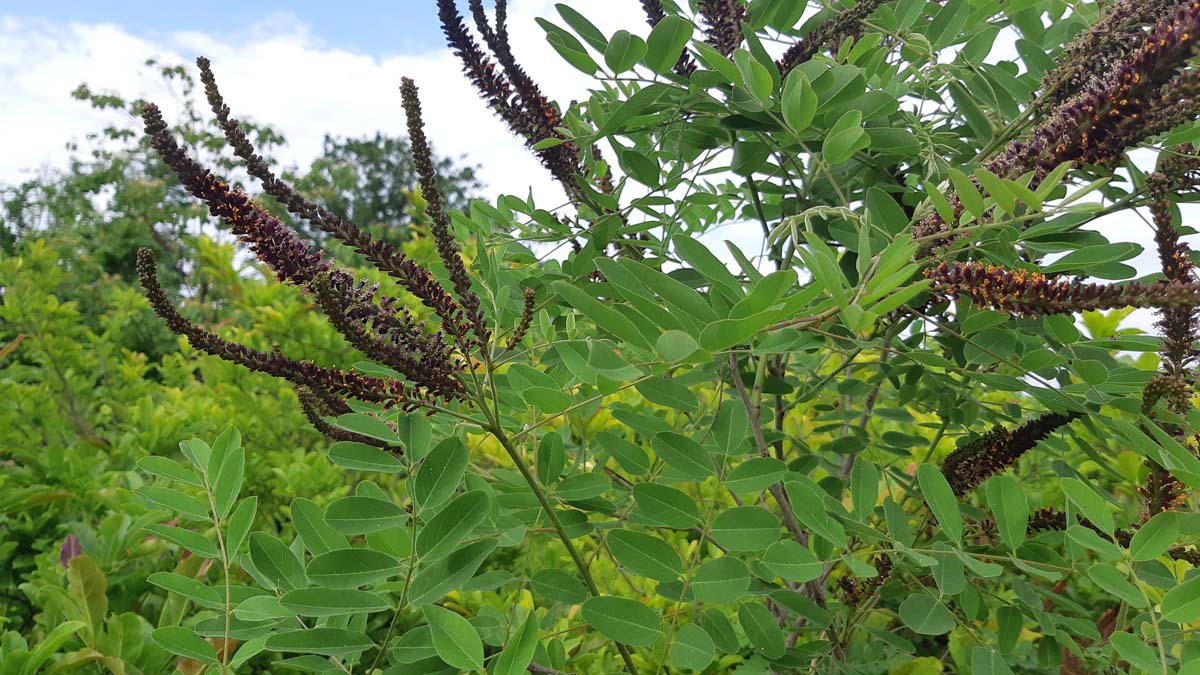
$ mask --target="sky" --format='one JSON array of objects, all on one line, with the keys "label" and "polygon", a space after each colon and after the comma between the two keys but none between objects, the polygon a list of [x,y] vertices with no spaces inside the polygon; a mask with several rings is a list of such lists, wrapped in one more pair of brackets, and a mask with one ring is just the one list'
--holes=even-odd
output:
[{"label": "sky", "polygon": [[130,0],[112,3],[74,0],[49,2],[28,0],[6,0],[4,13],[22,19],[35,18],[58,23],[77,22],[87,24],[110,23],[118,25],[137,36],[153,39],[186,29],[216,35],[237,32],[237,26],[250,26],[277,20],[283,25],[298,23],[320,27],[315,36],[329,46],[372,54],[378,56],[400,52],[427,51],[441,47],[435,5],[423,0],[358,0],[350,7],[346,3],[323,0],[293,0],[285,4],[239,0],[207,0],[203,3],[194,3]]},{"label": "sky", "polygon": [[[488,110],[462,75],[455,57],[445,48],[432,0],[290,3],[286,7],[268,2],[217,0],[195,3],[128,1],[116,3],[7,0],[0,12],[0,181],[12,183],[40,166],[61,166],[66,162],[65,144],[114,121],[115,111],[94,111],[69,95],[78,85],[158,102],[168,117],[178,111],[173,94],[144,62],[151,57],[165,63],[192,63],[197,55],[208,56],[234,115],[272,124],[288,138],[289,146],[279,159],[303,165],[319,154],[324,135],[363,136],[377,132],[402,135],[405,122],[397,89],[402,76],[412,77],[420,87],[429,136],[436,151],[482,165],[481,176],[492,193],[526,194],[530,190],[549,206],[562,202],[562,194],[527,151]],[[511,0],[508,21],[515,53],[552,97],[562,101],[585,97],[589,79],[563,62],[547,44],[535,16],[557,16],[550,0]],[[606,33],[623,26],[646,26],[636,0],[610,2],[574,2]],[[460,0],[460,10],[468,12],[466,0]]]},{"label": "sky", "polygon": [[[324,136],[403,135],[405,126],[398,89],[401,76],[412,77],[421,89],[428,136],[439,155],[460,156],[479,166],[489,199],[501,194],[535,195],[539,205],[553,207],[563,203],[563,194],[531,155],[486,108],[461,73],[457,60],[444,46],[433,0],[360,0],[352,3],[309,0],[279,4],[257,0],[206,0],[202,3],[125,0],[113,3],[76,0],[4,0],[0,16],[0,184],[17,182],[41,166],[63,166],[68,156],[63,147],[114,121],[115,111],[94,111],[69,95],[80,84],[130,97],[144,97],[160,104],[168,118],[179,111],[173,93],[144,63],[150,57],[165,63],[192,63],[197,55],[208,56],[235,116],[269,123],[288,137],[288,147],[278,155],[283,162],[304,166],[319,154]],[[564,62],[548,45],[535,17],[557,17],[552,0],[510,0],[509,26],[514,52],[551,98],[564,102],[585,97],[590,80]],[[609,35],[618,28],[648,33],[638,0],[567,0]],[[1097,227],[1112,240],[1141,242],[1146,251],[1131,263],[1144,275],[1157,267],[1149,228],[1140,217],[1127,212],[1106,217]],[[723,254],[721,239],[732,238],[747,252],[759,250],[758,228],[730,224],[706,238]],[[1149,320],[1139,315],[1133,323],[1148,328]],[[999,39],[995,51],[1013,51]],[[467,0],[459,0],[460,10],[467,15]]]}]

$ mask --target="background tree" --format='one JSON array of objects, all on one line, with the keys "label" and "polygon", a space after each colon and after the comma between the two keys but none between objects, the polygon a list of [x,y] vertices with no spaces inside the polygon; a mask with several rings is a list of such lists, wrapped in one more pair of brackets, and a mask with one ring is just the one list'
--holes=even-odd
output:
[{"label": "background tree", "polygon": [[[301,192],[319,201],[339,217],[361,224],[394,244],[403,242],[406,227],[412,218],[411,191],[417,179],[408,141],[404,138],[388,137],[378,133],[373,137],[351,138],[325,137],[322,153],[303,175],[294,177],[295,184]],[[466,209],[470,198],[479,192],[482,186],[471,166],[457,165],[448,158],[438,158],[439,187],[445,195],[450,208]]]},{"label": "background tree", "polygon": [[[233,160],[213,160],[151,103],[141,107],[143,133],[180,190],[188,193],[276,279],[236,307],[256,317],[279,313],[280,296],[323,338],[275,342],[225,322],[239,314],[163,282],[169,269],[150,246],[137,251],[137,279],[152,310],[228,381],[203,377],[208,387],[270,381],[295,390],[309,423],[332,440],[322,469],[341,479],[335,487],[267,504],[253,470],[291,429],[247,394],[230,420],[260,425],[211,433],[139,461],[107,517],[129,524],[169,574],[97,564],[115,548],[108,530],[43,554],[20,576],[30,624],[0,643],[7,658],[32,659],[31,642],[64,667],[84,653],[114,654],[110,637],[131,620],[154,658],[188,671],[521,672],[1190,672],[1198,666],[1195,489],[1200,486],[1194,372],[1200,290],[1178,205],[1192,199],[1197,178],[1195,68],[1200,3],[1124,0],[1104,9],[1088,3],[893,0],[827,8],[812,15],[790,1],[642,3],[649,24],[607,34],[567,5],[539,22],[561,57],[597,80],[586,101],[559,107],[508,41],[507,5],[437,0],[444,36],[486,104],[530,149],[571,200],[554,214],[511,195],[450,210],[425,133],[418,82],[400,82],[422,214],[402,249],[283,180],[219,92],[215,65],[198,58],[205,96]],[[1148,214],[1161,270],[1141,279],[1129,263],[1143,243],[1108,240],[1095,221],[1111,213]],[[764,235],[759,253],[710,241],[718,226],[751,227]],[[1158,336],[1119,328],[1132,307],[1159,312]],[[535,259],[526,240],[573,243],[562,259]],[[224,179],[244,169],[270,200]],[[126,614],[84,611],[111,596]],[[1129,159],[1140,148],[1157,155],[1153,169]],[[107,594],[98,580],[123,578]]]},{"label": "background tree", "polygon": [[[0,461],[4,467],[0,503],[0,622],[32,638],[41,625],[49,631],[73,609],[68,597],[54,607],[41,585],[65,588],[67,570],[58,561],[65,541],[74,541],[99,562],[87,584],[102,583],[107,574],[111,615],[149,632],[156,601],[142,602],[148,575],[171,566],[159,547],[142,542],[146,511],[128,492],[141,483],[134,472],[139,459],[176,452],[180,435],[217,433],[231,421],[271,439],[272,450],[248,462],[247,477],[258,488],[263,521],[280,518],[294,497],[303,493],[323,502],[345,491],[341,478],[315,450],[322,446],[291,389],[198,354],[164,327],[137,291],[134,255],[139,247],[152,247],[164,262],[161,279],[169,290],[189,296],[187,314],[208,320],[220,316],[222,331],[270,350],[275,345],[329,363],[349,358],[344,341],[310,313],[298,294],[265,281],[258,265],[239,259],[225,235],[206,218],[206,211],[178,187],[135,126],[143,103],[83,87],[73,93],[83,104],[114,113],[115,122],[72,147],[64,169],[45,169],[20,184],[0,187]],[[183,104],[174,129],[189,147],[222,166],[233,165],[210,151],[221,146],[219,132],[196,108],[195,82],[188,68],[150,64]],[[326,157],[300,172],[352,204],[384,196],[359,175],[381,178],[392,166],[387,155],[365,156],[356,170],[331,174],[335,161]],[[167,653],[147,645],[145,654],[120,653],[119,634],[74,645],[81,668],[94,661],[82,652],[113,659],[106,668],[159,672],[167,667]],[[271,156],[286,145],[284,138],[270,128],[248,125],[258,147]],[[440,159],[458,193],[465,196],[476,189],[470,170]],[[388,183],[398,194],[387,206],[399,208],[415,185],[398,174]],[[388,225],[392,235],[405,242],[408,219],[395,210]],[[379,135],[378,148],[402,147],[405,141]],[[336,154],[340,145],[330,142],[326,149]],[[409,242],[420,257],[422,243]]]}]

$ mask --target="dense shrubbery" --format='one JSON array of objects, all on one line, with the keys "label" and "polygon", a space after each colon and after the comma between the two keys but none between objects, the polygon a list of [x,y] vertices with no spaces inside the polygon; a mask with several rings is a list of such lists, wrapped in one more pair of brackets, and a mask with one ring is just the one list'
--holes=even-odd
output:
[{"label": "dense shrubbery", "polygon": [[[1200,485],[1194,379],[1200,291],[1179,210],[1200,177],[1194,56],[1200,3],[1132,0],[1111,4],[865,1],[804,16],[804,6],[780,0],[698,1],[688,10],[644,0],[650,30],[604,34],[570,7],[540,22],[558,54],[597,81],[589,99],[565,108],[552,103],[509,47],[503,1],[491,16],[473,0],[471,30],[453,0],[437,2],[448,42],[487,104],[536,154],[571,202],[554,213],[516,196],[466,202],[473,176],[429,155],[415,73],[400,85],[409,141],[349,144],[325,158],[405,167],[415,191],[393,201],[377,164],[348,181],[320,162],[308,176],[283,176],[258,154],[279,138],[233,117],[207,59],[198,60],[206,97],[226,145],[265,194],[254,197],[217,175],[239,170],[192,108],[175,128],[152,103],[134,103],[147,138],[57,181],[10,192],[4,267],[4,449],[13,466],[3,479],[6,634],[3,672],[58,670],[261,672],[791,672],[1198,672],[1200,657],[1191,629],[1200,619],[1194,489]],[[1113,212],[1149,214],[1162,271],[1134,281],[1138,243],[1106,241],[1094,221]],[[236,269],[231,248],[185,235],[201,209],[257,256],[255,269]],[[723,224],[762,230],[761,252],[706,244]],[[1118,328],[1132,306],[1157,310],[1159,336]],[[1135,147],[1158,151],[1153,172],[1127,159]],[[562,256],[537,258],[528,242],[570,245]],[[106,211],[95,211],[93,183],[116,187]],[[188,345],[166,338],[152,311]],[[335,442],[318,452],[314,428]],[[129,287],[136,274],[149,306]]]}]

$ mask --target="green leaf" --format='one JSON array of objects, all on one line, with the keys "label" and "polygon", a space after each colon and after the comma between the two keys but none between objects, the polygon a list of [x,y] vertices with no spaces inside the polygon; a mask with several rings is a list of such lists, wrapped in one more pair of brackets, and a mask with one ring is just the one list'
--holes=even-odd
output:
[{"label": "green leaf", "polygon": [[909,224],[909,217],[893,197],[881,188],[873,187],[868,190],[866,202],[867,211],[871,224],[891,234],[901,234]]},{"label": "green leaf", "polygon": [[365,549],[343,548],[315,556],[307,565],[307,576],[315,583],[334,589],[351,589],[381,581],[398,574],[400,570],[396,559],[381,552]]},{"label": "green leaf", "polygon": [[696,599],[702,602],[717,604],[727,604],[735,602],[747,593],[751,579],[748,567],[740,559],[730,556],[723,556],[709,560],[701,565],[694,574],[691,581],[692,592]]},{"label": "green leaf", "polygon": [[740,643],[732,624],[723,611],[713,608],[704,611],[699,618],[699,623],[710,636],[719,650],[725,653],[737,653],[740,649]]},{"label": "green leaf", "polygon": [[716,516],[711,529],[711,534],[717,543],[729,552],[755,552],[763,550],[780,539],[780,520],[776,515],[766,509],[756,506],[743,506],[724,509]]},{"label": "green leaf", "polygon": [[617,108],[600,126],[595,135],[595,140],[597,141],[621,130],[628,121],[640,114],[670,90],[669,86],[662,84],[651,84],[639,90],[622,103]]},{"label": "green leaf", "polygon": [[957,196],[967,212],[976,217],[982,216],[984,209],[984,203],[982,197],[972,180],[959,170],[951,168],[949,172],[950,178],[955,188]]},{"label": "green leaf", "polygon": [[720,74],[726,84],[736,84],[741,78],[740,72],[732,60],[705,42],[701,41],[693,45],[700,63],[710,70]]},{"label": "green leaf", "polygon": [[997,475],[988,480],[985,490],[987,501],[994,515],[1001,538],[1009,548],[1015,550],[1025,541],[1029,514],[1027,499],[1019,484],[1014,478],[1004,475]]},{"label": "green leaf", "polygon": [[770,72],[763,64],[759,62],[747,51],[739,48],[733,55],[735,64],[739,71],[742,85],[751,96],[762,105],[768,104],[774,89],[774,84]]},{"label": "green leaf", "polygon": [[938,215],[945,222],[949,223],[954,222],[954,210],[946,196],[942,194],[938,187],[929,181],[923,181],[922,186],[925,194],[931,201]]},{"label": "green leaf", "polygon": [[776,542],[769,547],[764,554],[761,562],[770,572],[788,581],[796,583],[803,583],[818,578],[823,572],[823,563],[807,548],[792,539],[787,539]]},{"label": "green leaf", "polygon": [[1162,611],[1164,619],[1181,624],[1190,623],[1200,620],[1200,576],[1193,576],[1192,578],[1170,590],[1162,600]]},{"label": "green leaf", "polygon": [[941,527],[952,542],[958,543],[961,539],[963,534],[963,523],[957,500],[952,489],[939,469],[934,464],[923,464],[918,468],[917,475],[920,488],[926,501]]},{"label": "green leaf", "polygon": [[436,605],[425,605],[422,610],[430,628],[433,645],[439,657],[448,664],[462,670],[479,670],[483,668],[483,644],[476,629],[467,619],[455,612]]},{"label": "green leaf", "polygon": [[843,526],[829,515],[824,502],[825,491],[810,479],[804,476],[794,476],[785,482],[786,492],[791,502],[793,511],[799,522],[836,547],[845,548],[848,542]]},{"label": "green leaf", "polygon": [[392,474],[405,470],[403,464],[393,455],[377,447],[363,443],[351,441],[341,441],[334,444],[329,451],[330,460],[335,464],[352,470],[367,471]]},{"label": "green leaf", "polygon": [[899,606],[899,615],[904,624],[916,633],[924,635],[939,635],[949,632],[955,625],[954,616],[939,600],[927,594],[917,592],[908,596]]},{"label": "green leaf", "polygon": [[168,509],[182,516],[195,520],[209,521],[211,516],[208,506],[200,500],[173,489],[155,486],[144,486],[134,490],[137,494],[157,505]]},{"label": "green leaf", "polygon": [[186,549],[192,553],[201,557],[213,559],[221,557],[217,545],[202,535],[187,529],[157,524],[151,524],[142,528],[148,533]]},{"label": "green leaf", "polygon": [[306,588],[293,590],[284,594],[279,600],[282,606],[298,615],[319,617],[387,611],[393,608],[388,600],[373,593],[352,589]]},{"label": "green leaf", "polygon": [[700,343],[703,348],[709,351],[718,351],[740,343],[746,342],[757,333],[771,324],[778,317],[778,312],[774,310],[767,310],[753,315],[736,319],[723,319],[709,324],[701,331]]},{"label": "green leaf", "polygon": [[624,258],[614,263],[605,258],[601,258],[596,261],[602,271],[609,271],[616,267],[620,268],[637,281],[631,281],[658,295],[673,314],[684,316],[703,322],[715,320],[717,315],[706,300],[697,291],[668,275],[645,264]]},{"label": "green leaf", "polygon": [[728,291],[736,297],[740,297],[744,294],[741,284],[720,259],[713,254],[704,244],[684,234],[676,234],[671,240],[676,252],[682,260],[690,265],[701,274],[707,281]]},{"label": "green leaf", "polygon": [[349,431],[394,445],[400,445],[400,440],[395,431],[384,422],[375,416],[361,413],[347,413],[338,417],[335,423],[338,427]]},{"label": "green leaf", "polygon": [[507,643],[497,660],[493,675],[525,675],[528,667],[532,661],[538,646],[539,629],[536,614],[530,610],[519,629],[511,634]]},{"label": "green leaf", "polygon": [[217,588],[208,586],[194,578],[175,573],[158,572],[150,575],[147,579],[149,583],[186,598],[201,607],[209,609],[224,608],[224,599],[222,594]]},{"label": "green leaf", "polygon": [[232,558],[238,554],[247,536],[255,518],[257,506],[257,496],[251,496],[242,500],[234,510],[226,522],[226,540],[227,554]]},{"label": "green leaf", "polygon": [[1042,210],[1043,202],[1036,192],[1016,181],[1008,179],[1004,179],[1004,184],[1015,196],[1017,200],[1027,205],[1032,212],[1037,212]]},{"label": "green leaf", "polygon": [[406,458],[411,462],[419,461],[427,455],[432,441],[432,429],[431,424],[426,414],[422,412],[415,412],[400,416],[397,420],[397,430],[404,448]]},{"label": "green leaf", "polygon": [[563,59],[579,70],[588,75],[594,74],[598,68],[597,64],[593,60],[582,43],[567,31],[542,18],[538,17],[534,20],[545,30],[548,43],[556,50]]},{"label": "green leaf", "polygon": [[1154,559],[1164,554],[1179,539],[1180,531],[1179,515],[1175,512],[1166,511],[1157,514],[1138,529],[1134,534],[1129,545],[1131,557],[1136,561],[1145,561]]},{"label": "green leaf", "polygon": [[687,623],[680,627],[675,635],[668,652],[668,658],[673,667],[701,671],[708,667],[715,657],[715,646],[713,640],[704,629],[693,623]]},{"label": "green leaf", "polygon": [[324,520],[335,530],[346,535],[359,535],[404,525],[410,517],[406,511],[390,501],[364,496],[348,496],[335,500],[329,504],[325,511]]},{"label": "green leaf", "polygon": [[624,470],[636,474],[642,474],[650,471],[650,456],[640,447],[609,431],[602,431],[596,435],[595,440],[605,452],[611,455]]},{"label": "green leaf", "polygon": [[792,270],[780,270],[764,277],[753,284],[747,296],[736,304],[729,312],[728,317],[732,319],[737,319],[756,314],[769,309],[784,299],[784,295],[794,286],[798,278],[796,272]]},{"label": "green leaf", "polygon": [[153,630],[151,634],[152,639],[162,648],[173,654],[209,665],[216,665],[218,662],[215,649],[208,641],[190,629],[177,626],[168,626]]},{"label": "green leaf", "polygon": [[758,141],[738,141],[733,143],[733,156],[730,161],[730,171],[744,178],[748,178],[757,173],[766,170],[767,161],[770,156],[770,147],[765,143]]},{"label": "green leaf", "polygon": [[267,638],[265,648],[271,651],[290,652],[336,656],[343,656],[360,653],[376,646],[369,637],[359,631],[340,628],[311,628],[274,633]]},{"label": "green leaf", "polygon": [[536,459],[537,476],[543,485],[552,485],[560,478],[565,466],[566,457],[564,444],[562,438],[559,434],[551,432],[543,437],[538,447]]},{"label": "green leaf", "polygon": [[196,487],[203,487],[203,482],[199,475],[194,471],[169,458],[157,456],[150,456],[138,460],[137,466],[144,471],[169,480],[180,482]]},{"label": "green leaf", "polygon": [[220,433],[213,443],[211,449],[211,454],[205,470],[211,480],[219,474],[227,457],[235,450],[241,448],[241,435],[238,429],[230,427]]},{"label": "green leaf", "polygon": [[680,411],[686,412],[695,410],[699,404],[697,397],[689,388],[675,380],[661,377],[655,377],[638,382],[635,386],[638,392],[650,402],[658,405]]},{"label": "green leaf", "polygon": [[64,621],[47,634],[38,644],[30,654],[28,662],[24,664],[24,673],[29,675],[40,672],[40,667],[57,652],[67,640],[86,625],[83,621]]},{"label": "green leaf", "polygon": [[[948,87],[951,98],[958,109],[957,111],[967,123],[968,127],[982,140],[987,140],[993,137],[995,130],[991,121],[983,111],[976,99],[959,81],[951,80]],[[952,15],[965,21],[965,13],[958,9],[954,9]],[[947,3],[939,14],[938,19],[951,10],[951,3]]]},{"label": "green leaf", "polygon": [[584,620],[609,639],[635,647],[648,646],[661,637],[661,625],[658,615],[650,608],[633,600],[612,596],[601,596],[588,599],[582,606],[582,616]]},{"label": "green leaf", "polygon": [[305,571],[300,561],[287,545],[278,539],[264,532],[256,532],[250,535],[250,555],[255,567],[280,590],[286,591],[306,585]]},{"label": "green leaf", "polygon": [[573,398],[562,390],[536,386],[521,391],[521,396],[530,404],[539,408],[544,412],[554,414],[565,412],[573,403]]},{"label": "green leaf", "polygon": [[776,659],[782,657],[786,651],[786,645],[785,636],[774,616],[765,606],[757,603],[747,603],[740,606],[738,610],[738,619],[751,645],[756,652],[769,659]]},{"label": "green leaf", "polygon": [[694,29],[692,22],[674,15],[665,17],[655,25],[646,41],[647,45],[644,63],[653,71],[660,74],[667,74],[679,59],[684,49],[691,37]]},{"label": "green leaf", "polygon": [[971,656],[971,675],[1012,675],[1012,671],[1001,656],[989,648],[981,646],[977,646],[972,649]]},{"label": "green leaf", "polygon": [[[966,585],[964,557],[969,560],[967,556],[959,557],[956,551],[938,550],[932,557],[937,563],[933,570],[933,577],[939,589],[944,595],[956,595],[963,592]],[[939,547],[945,546],[939,543]]]},{"label": "green leaf", "polygon": [[70,558],[67,569],[68,595],[87,622],[87,626],[89,638],[86,642],[90,644],[101,631],[108,613],[107,578],[94,559],[87,555],[80,555]]},{"label": "green leaf", "polygon": [[468,448],[459,438],[451,436],[442,441],[426,456],[412,481],[412,497],[415,503],[422,508],[435,507],[445,502],[454,492],[462,481],[470,461],[470,454]]},{"label": "green leaf", "polygon": [[697,442],[691,438],[675,432],[661,432],[652,438],[652,446],[656,454],[671,468],[690,479],[701,480],[715,473],[712,458],[706,450]]},{"label": "green leaf", "polygon": [[795,68],[788,74],[783,88],[782,111],[784,119],[788,126],[794,133],[799,134],[808,128],[814,119],[817,109],[818,99],[806,75],[799,68]]},{"label": "green leaf", "polygon": [[570,476],[562,480],[554,490],[554,494],[561,499],[571,501],[585,500],[602,495],[612,487],[612,481],[607,475],[597,472],[590,472]]},{"label": "green leaf", "polygon": [[642,483],[635,486],[633,492],[640,514],[648,520],[668,527],[685,528],[695,525],[700,521],[699,509],[690,497],[677,489],[653,483]]},{"label": "green leaf", "polygon": [[291,503],[292,522],[303,544],[314,555],[319,555],[330,551],[349,547],[346,537],[328,523],[322,510],[316,503],[304,498],[297,498]]},{"label": "green leaf", "polygon": [[496,540],[490,538],[472,542],[459,548],[448,556],[419,570],[413,580],[409,598],[411,604],[418,605],[439,600],[448,593],[461,587],[469,581],[486,558],[497,546]]},{"label": "green leaf", "polygon": [[236,672],[247,661],[260,653],[265,649],[265,644],[270,635],[263,635],[246,641],[241,644],[230,661],[230,670]]},{"label": "green leaf", "polygon": [[633,68],[645,55],[647,48],[645,41],[640,37],[623,30],[618,30],[612,35],[604,52],[605,63],[614,74],[620,74]]},{"label": "green leaf", "polygon": [[1022,611],[1017,607],[1006,605],[996,609],[997,633],[1000,652],[1004,654],[1011,654],[1019,641],[1025,620]]},{"label": "green leaf", "polygon": [[654,159],[642,153],[632,150],[624,150],[619,153],[620,165],[627,169],[628,174],[640,183],[656,188],[661,182],[660,169],[658,162]]},{"label": "green leaf", "polygon": [[553,284],[555,291],[574,307],[594,322],[596,326],[629,343],[651,350],[652,345],[630,319],[613,308],[606,305],[579,289],[565,282],[559,281]]},{"label": "green leaf", "polygon": [[760,492],[779,482],[787,472],[787,465],[778,459],[771,457],[757,457],[744,461],[732,470],[724,482],[726,488],[735,493],[742,494]]},{"label": "green leaf", "polygon": [[274,621],[295,616],[292,612],[283,607],[275,595],[258,595],[242,600],[233,611],[233,618],[248,622]]},{"label": "green leaf", "polygon": [[1097,563],[1088,568],[1088,576],[1103,590],[1136,608],[1143,608],[1147,605],[1145,598],[1137,588],[1128,581],[1126,574],[1105,563]]},{"label": "green leaf", "polygon": [[449,553],[470,533],[487,518],[491,503],[490,495],[482,490],[475,490],[459,496],[444,507],[421,528],[416,538],[416,552],[423,560],[434,560]]},{"label": "green leaf", "polygon": [[656,352],[667,362],[679,361],[688,357],[697,351],[700,347],[696,340],[690,335],[680,330],[667,330],[659,337],[656,343]]},{"label": "green leaf", "polygon": [[557,569],[549,568],[538,571],[530,578],[530,585],[535,592],[549,599],[570,604],[578,604],[586,600],[588,593],[582,582],[568,572]]},{"label": "green leaf", "polygon": [[563,3],[556,3],[555,9],[571,28],[590,45],[599,52],[605,51],[607,43],[602,32],[589,20],[573,8]]},{"label": "green leaf", "polygon": [[826,290],[835,301],[839,307],[843,307],[850,303],[846,289],[847,281],[838,263],[838,253],[813,232],[804,231],[803,236],[808,249],[798,248],[796,252],[804,261],[816,282]]},{"label": "green leaf", "polygon": [[1089,271],[1097,266],[1129,259],[1138,255],[1143,250],[1140,245],[1124,242],[1083,247],[1071,252],[1049,265],[1043,267],[1040,271],[1048,274],[1075,271]]},{"label": "green leaf", "polygon": [[631,530],[617,529],[610,531],[607,538],[608,548],[621,566],[639,575],[662,581],[673,581],[678,578],[682,570],[682,561],[676,549],[668,543],[655,536]]},{"label": "green leaf", "polygon": [[880,475],[877,467],[862,455],[855,458],[850,477],[853,507],[856,517],[863,520],[872,513],[878,500]]},{"label": "green leaf", "polygon": [[1112,634],[1110,640],[1116,651],[1123,659],[1136,668],[1148,673],[1163,672],[1167,669],[1166,665],[1160,662],[1157,652],[1135,635],[1121,631]]},{"label": "green leaf", "polygon": [[1102,497],[1092,488],[1078,479],[1069,477],[1061,479],[1060,483],[1063,491],[1068,500],[1077,506],[1081,514],[1107,534],[1112,535],[1115,529],[1115,523],[1108,505]]},{"label": "green leaf", "polygon": [[871,138],[862,128],[862,112],[857,110],[849,110],[842,115],[829,131],[822,146],[822,154],[825,160],[831,165],[839,164],[848,160],[857,152],[870,146]]},{"label": "green leaf", "polygon": [[224,458],[219,472],[212,487],[216,513],[219,518],[224,519],[233,507],[242,488],[244,473],[245,458],[243,449],[239,447],[229,452]]},{"label": "green leaf", "polygon": [[201,440],[193,438],[185,441],[180,442],[179,446],[181,451],[194,467],[202,471],[207,469],[212,452],[208,444]]},{"label": "green leaf", "polygon": [[985,169],[979,169],[976,173],[980,183],[987,191],[999,207],[1008,213],[1014,213],[1016,202],[1015,195],[999,177]]},{"label": "green leaf", "polygon": [[1078,525],[1072,524],[1067,527],[1065,534],[1072,541],[1090,550],[1097,552],[1102,559],[1111,560],[1117,560],[1123,558],[1123,552],[1117,544],[1099,535],[1092,529]]},{"label": "green leaf", "polygon": [[425,659],[436,659],[441,666],[442,662],[438,659],[432,643],[431,631],[428,625],[422,625],[404,632],[398,639],[388,644],[388,655],[394,662],[408,664],[417,663]]},{"label": "green leaf", "polygon": [[742,401],[729,399],[723,402],[718,409],[712,428],[712,437],[721,453],[728,454],[736,454],[749,446],[751,433],[748,414]]}]

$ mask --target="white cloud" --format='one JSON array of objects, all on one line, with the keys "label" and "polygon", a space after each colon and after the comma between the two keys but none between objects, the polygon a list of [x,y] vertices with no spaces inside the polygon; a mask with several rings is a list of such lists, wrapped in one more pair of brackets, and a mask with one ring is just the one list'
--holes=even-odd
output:
[{"label": "white cloud", "polygon": [[[405,122],[397,89],[402,75],[413,78],[421,89],[429,137],[440,154],[461,155],[482,166],[481,174],[492,192],[525,195],[530,188],[546,204],[558,204],[563,196],[538,163],[489,111],[460,72],[457,60],[447,49],[376,56],[330,47],[316,35],[320,30],[282,14],[233,34],[215,35],[189,30],[143,38],[112,24],[61,24],[0,17],[0,117],[3,121],[0,182],[12,182],[32,168],[65,163],[64,144],[110,124],[117,113],[92,111],[69,93],[84,81],[97,91],[112,91],[127,97],[142,96],[160,103],[169,117],[176,109],[171,94],[143,64],[150,57],[166,63],[190,63],[198,54],[211,58],[227,101],[237,115],[272,124],[290,139],[283,160],[304,164],[320,153],[323,135],[403,134]],[[589,79],[563,62],[551,49],[533,18],[556,14],[549,0],[519,0],[510,7],[509,28],[515,53],[551,97],[564,101],[585,96]],[[599,6],[592,2],[582,10],[607,32],[622,26],[645,26],[636,2]]]}]

